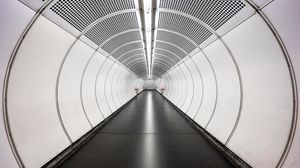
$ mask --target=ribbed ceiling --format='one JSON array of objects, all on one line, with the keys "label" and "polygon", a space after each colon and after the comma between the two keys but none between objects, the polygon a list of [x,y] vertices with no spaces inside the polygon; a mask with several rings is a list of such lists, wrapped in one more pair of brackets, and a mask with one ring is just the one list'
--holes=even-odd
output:
[{"label": "ribbed ceiling", "polygon": [[125,13],[110,17],[98,23],[86,32],[85,35],[86,36],[96,44],[102,46],[105,41],[116,34],[133,29],[139,29],[136,13],[135,12],[131,12],[129,13]]},{"label": "ribbed ceiling", "polygon": [[[85,37],[102,49],[109,55],[125,65],[127,65],[122,62],[134,55],[134,58],[141,60],[132,66],[126,66],[134,71],[137,75],[143,77],[148,73],[147,69],[141,29],[139,25],[139,20],[142,18],[138,17],[139,10],[135,7],[139,5],[133,0],[96,0],[82,1],[62,0],[58,0],[49,8],[55,13],[78,30],[82,32]],[[144,66],[143,70],[140,69],[136,70],[135,66]],[[137,51],[139,55],[135,55]]]},{"label": "ribbed ceiling", "polygon": [[[212,30],[217,30],[244,8],[245,4],[240,0],[226,0],[222,1],[202,0],[160,0],[158,11],[158,23],[156,41],[154,44],[153,68],[160,67],[162,66],[169,69],[171,65],[165,65],[164,60],[173,60],[175,61],[170,64],[174,65],[182,59],[187,56],[210,37],[213,35]],[[153,70],[153,75],[158,77],[167,71],[161,68],[157,68],[158,70]]]},{"label": "ribbed ceiling", "polygon": [[58,0],[50,9],[54,12],[72,25],[80,31],[81,31],[96,20],[112,13],[123,10],[130,9],[134,9],[135,5],[133,0],[84,0],[80,1],[68,0]]},{"label": "ribbed ceiling", "polygon": [[[51,5],[50,10],[82,33],[90,42],[102,49],[110,56],[113,57],[141,77],[146,77],[148,72],[145,51],[145,30],[144,23],[143,12],[143,4],[135,4],[136,2],[145,3],[145,1],[131,0],[94,0],[84,1],[58,0]],[[154,77],[159,77],[182,59],[186,57],[206,41],[219,29],[233,18],[247,6],[240,0],[226,0],[222,1],[202,0],[161,0],[157,3],[152,3],[158,5],[157,7],[153,6],[152,14],[153,20],[152,33],[156,35],[152,40],[152,71]],[[157,27],[154,27],[155,23],[157,23]],[[139,9],[135,8],[140,5]],[[158,17],[158,20],[153,19]]]}]

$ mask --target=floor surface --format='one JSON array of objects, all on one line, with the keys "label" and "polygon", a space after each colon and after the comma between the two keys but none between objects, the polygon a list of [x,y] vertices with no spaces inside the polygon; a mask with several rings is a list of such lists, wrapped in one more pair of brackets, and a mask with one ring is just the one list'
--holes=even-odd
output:
[{"label": "floor surface", "polygon": [[64,162],[60,167],[63,168],[150,168],[222,168],[233,167],[229,162],[200,135],[198,131],[193,128],[188,121],[181,116],[161,95],[154,91],[144,91],[99,131],[95,136],[73,155]]}]

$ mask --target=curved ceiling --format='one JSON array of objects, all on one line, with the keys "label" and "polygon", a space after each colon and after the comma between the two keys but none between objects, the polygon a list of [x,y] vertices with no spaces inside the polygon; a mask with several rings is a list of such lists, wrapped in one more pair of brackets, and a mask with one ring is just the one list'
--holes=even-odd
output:
[{"label": "curved ceiling", "polygon": [[[217,1],[201,1],[187,0],[183,1],[165,0],[151,0],[147,1],[139,0],[106,0],[76,1],[54,0],[46,3],[50,3],[43,13],[43,15],[90,46],[99,50],[106,55],[113,58],[124,65],[137,75],[144,79],[151,77],[155,79],[161,76],[181,60],[186,57],[190,57],[200,51],[202,47],[207,45],[239,24],[253,14],[253,9],[246,4],[243,0]],[[147,52],[146,35],[146,24],[147,20],[145,17],[147,10],[145,4],[151,2],[151,9],[149,8],[151,16],[151,33],[150,56]],[[40,3],[42,2],[21,0],[25,3],[34,8],[41,7],[46,4]]]}]

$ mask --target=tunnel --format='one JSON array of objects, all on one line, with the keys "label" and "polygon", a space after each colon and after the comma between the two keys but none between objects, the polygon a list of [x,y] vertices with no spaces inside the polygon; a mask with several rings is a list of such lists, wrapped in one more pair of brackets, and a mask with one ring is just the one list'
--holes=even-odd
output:
[{"label": "tunnel", "polygon": [[200,168],[250,167],[265,168],[300,168],[300,125],[298,121],[300,62],[300,1],[296,0],[0,0],[0,81],[1,85],[0,146],[0,168],[31,168],[44,167],[79,168],[83,167],[116,168]]}]

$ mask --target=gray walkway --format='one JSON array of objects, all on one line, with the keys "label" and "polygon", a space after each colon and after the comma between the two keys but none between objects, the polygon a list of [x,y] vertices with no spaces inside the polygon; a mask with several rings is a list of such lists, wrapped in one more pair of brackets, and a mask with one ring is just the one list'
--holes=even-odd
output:
[{"label": "gray walkway", "polygon": [[60,167],[65,168],[92,168],[96,167],[103,168],[202,168],[222,168],[233,167],[230,163],[221,156],[182,116],[176,112],[168,102],[164,100],[161,95],[154,91],[144,91],[103,128],[86,144],[72,156],[63,163]]}]

